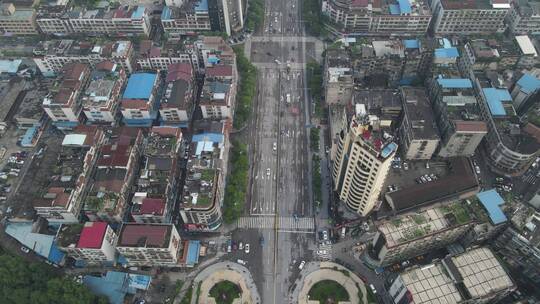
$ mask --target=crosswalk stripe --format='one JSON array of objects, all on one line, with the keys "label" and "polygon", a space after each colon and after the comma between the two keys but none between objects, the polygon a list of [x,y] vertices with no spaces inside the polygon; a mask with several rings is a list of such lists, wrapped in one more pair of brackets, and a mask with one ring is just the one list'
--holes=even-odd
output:
[{"label": "crosswalk stripe", "polygon": [[292,217],[279,217],[277,218],[265,216],[254,216],[252,217],[240,217],[237,222],[237,227],[247,229],[273,229],[277,223],[277,228],[283,230],[314,230],[314,218],[298,218],[296,219]]}]

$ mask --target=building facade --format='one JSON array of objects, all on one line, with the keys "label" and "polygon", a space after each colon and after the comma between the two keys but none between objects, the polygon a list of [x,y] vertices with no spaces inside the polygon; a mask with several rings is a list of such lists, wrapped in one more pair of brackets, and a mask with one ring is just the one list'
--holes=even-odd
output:
[{"label": "building facade", "polygon": [[84,225],[80,224],[66,225],[62,226],[57,237],[57,242],[61,250],[64,251],[71,257],[77,261],[82,261],[89,265],[108,263],[114,263],[116,256],[116,247],[117,236],[111,227],[105,222],[86,222]]},{"label": "building facade", "polygon": [[129,126],[140,126],[149,127],[157,117],[158,112],[157,103],[157,92],[161,83],[159,75],[156,73],[135,73],[130,76],[128,80],[127,85],[122,96],[121,104],[120,108],[124,123]]},{"label": "building facade", "polygon": [[325,57],[325,62],[323,80],[324,94],[325,100],[327,105],[338,104],[347,104],[351,101],[354,84],[353,73],[350,63],[350,59],[346,52],[342,50],[328,50]]},{"label": "building facade", "polygon": [[1,6],[2,11],[0,13],[0,31],[5,35],[37,35],[38,33],[35,20],[36,16],[36,13],[34,9],[30,7],[20,7],[14,3],[4,2]]}]

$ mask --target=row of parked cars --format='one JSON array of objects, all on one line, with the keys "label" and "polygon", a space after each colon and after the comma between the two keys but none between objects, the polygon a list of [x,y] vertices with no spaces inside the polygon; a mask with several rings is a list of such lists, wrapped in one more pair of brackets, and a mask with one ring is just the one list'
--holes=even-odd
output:
[{"label": "row of parked cars", "polygon": [[419,184],[431,182],[436,180],[439,178],[436,174],[432,173],[430,174],[425,174],[417,178],[416,181]]}]

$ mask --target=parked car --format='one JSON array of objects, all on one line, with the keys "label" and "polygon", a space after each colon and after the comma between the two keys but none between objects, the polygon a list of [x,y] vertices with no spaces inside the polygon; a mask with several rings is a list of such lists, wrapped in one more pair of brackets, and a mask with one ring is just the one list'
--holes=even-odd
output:
[{"label": "parked car", "polygon": [[320,255],[326,255],[328,253],[327,250],[317,250],[317,254]]},{"label": "parked car", "polygon": [[298,270],[302,270],[306,263],[305,261],[301,261],[301,262],[298,268],[300,269]]},{"label": "parked car", "polygon": [[28,254],[30,251],[30,249],[24,246],[23,245],[20,249],[22,250],[20,251],[24,251],[23,252]]},{"label": "parked car", "polygon": [[405,170],[409,170],[409,168],[408,163],[404,162],[403,163],[403,169]]},{"label": "parked car", "polygon": [[241,242],[240,241],[238,248],[240,249],[238,250],[243,250],[244,248],[244,244]]},{"label": "parked car", "polygon": [[238,263],[242,265],[246,265],[248,263],[246,261],[239,259],[238,258],[237,263]]},{"label": "parked car", "polygon": [[249,253],[250,251],[250,245],[251,244],[247,243],[245,245],[245,253]]},{"label": "parked car", "polygon": [[328,240],[328,231],[326,230],[324,230],[322,231],[323,235],[323,240],[326,240],[324,241]]}]

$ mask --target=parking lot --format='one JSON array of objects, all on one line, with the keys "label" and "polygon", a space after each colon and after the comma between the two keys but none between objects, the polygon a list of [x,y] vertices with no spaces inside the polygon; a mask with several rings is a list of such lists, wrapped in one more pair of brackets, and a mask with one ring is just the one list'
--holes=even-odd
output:
[{"label": "parking lot", "polygon": [[[393,191],[414,185],[420,182],[430,182],[434,175],[437,179],[447,175],[449,171],[448,168],[447,163],[443,161],[423,160],[413,160],[415,161],[405,160],[406,161],[394,162],[389,172],[383,192],[384,193],[389,191],[389,186],[392,186],[392,191]],[[427,175],[431,177],[428,180],[426,176]],[[424,179],[420,178],[424,175]]]}]

